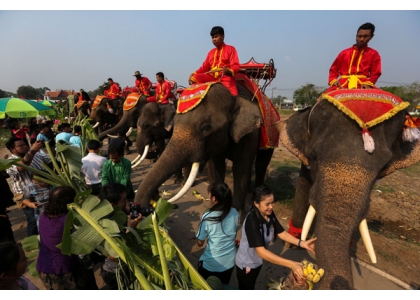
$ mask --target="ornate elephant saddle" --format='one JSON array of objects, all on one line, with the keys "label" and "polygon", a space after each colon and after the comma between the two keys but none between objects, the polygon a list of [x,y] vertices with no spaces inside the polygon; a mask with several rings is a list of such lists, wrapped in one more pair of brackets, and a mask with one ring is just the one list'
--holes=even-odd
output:
[{"label": "ornate elephant saddle", "polygon": [[219,82],[209,82],[205,83],[194,84],[182,90],[182,92],[179,97],[178,102],[176,113],[181,114],[185,113],[191,110],[201,103],[202,100],[205,96],[212,85]]},{"label": "ornate elephant saddle", "polygon": [[96,96],[96,97],[92,105],[92,109],[94,109],[101,103],[102,99],[106,98],[105,97],[104,95],[100,95]]},{"label": "ornate elephant saddle", "polygon": [[[365,150],[371,154],[374,150],[374,142],[368,129],[394,116],[399,112],[407,108],[410,104],[396,96],[383,90],[377,89],[341,89],[322,94],[321,98],[326,100],[335,105],[341,111],[352,119],[356,121],[362,130],[362,137],[364,141]],[[413,128],[415,131],[405,130],[403,136],[404,140],[412,141],[419,138],[420,133],[413,123],[410,116],[407,113],[404,129],[408,129]]]},{"label": "ornate elephant saddle", "polygon": [[127,97],[124,103],[123,109],[126,110],[130,110],[137,105],[137,103],[141,96],[141,94],[137,92],[131,92]]},{"label": "ornate elephant saddle", "polygon": [[78,101],[74,106],[79,109],[88,101],[85,100],[80,100],[82,101]]}]

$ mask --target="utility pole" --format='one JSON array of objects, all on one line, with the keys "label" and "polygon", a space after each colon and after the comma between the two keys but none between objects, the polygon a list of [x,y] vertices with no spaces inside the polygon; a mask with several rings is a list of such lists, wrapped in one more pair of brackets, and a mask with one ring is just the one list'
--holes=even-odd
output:
[{"label": "utility pole", "polygon": [[272,90],[271,100],[273,103],[273,93],[274,89],[277,89],[277,87],[273,87]]}]

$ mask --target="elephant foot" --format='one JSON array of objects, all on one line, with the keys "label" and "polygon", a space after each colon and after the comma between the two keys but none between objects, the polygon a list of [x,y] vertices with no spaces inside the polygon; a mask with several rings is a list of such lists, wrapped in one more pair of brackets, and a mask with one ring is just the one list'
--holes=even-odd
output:
[{"label": "elephant foot", "polygon": [[176,177],[174,180],[174,184],[178,184],[182,183],[182,187],[183,186],[185,182],[183,182],[184,178],[182,177]]}]

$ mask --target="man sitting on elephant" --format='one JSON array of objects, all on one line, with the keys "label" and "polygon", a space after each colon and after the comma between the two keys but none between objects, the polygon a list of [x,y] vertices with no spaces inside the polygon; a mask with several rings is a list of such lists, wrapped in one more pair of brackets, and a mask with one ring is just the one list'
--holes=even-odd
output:
[{"label": "man sitting on elephant", "polygon": [[152,83],[147,77],[143,76],[142,75],[139,71],[136,71],[134,75],[136,78],[135,83],[135,87],[137,87],[140,93],[148,97],[152,95],[151,94],[150,90],[152,86]]},{"label": "man sitting on elephant", "polygon": [[164,79],[164,73],[159,71],[156,75],[157,84],[156,87],[156,92],[155,96],[151,96],[147,98],[147,102],[157,102],[160,106],[160,107],[163,112],[165,129],[169,132],[172,128],[173,124],[173,120],[175,113],[175,108],[173,104],[175,97],[172,92],[170,83]]},{"label": "man sitting on elephant", "polygon": [[232,96],[238,96],[238,91],[236,85],[235,76],[239,71],[240,67],[238,55],[236,50],[233,46],[224,44],[224,30],[221,26],[214,26],[211,30],[210,34],[215,48],[210,51],[207,56],[201,67],[189,76],[189,84],[211,82],[219,81],[229,90]]},{"label": "man sitting on elephant", "polygon": [[110,101],[108,102],[110,106],[108,109],[110,113],[118,114],[118,101],[115,101],[116,100],[121,97],[121,89],[119,85],[115,82],[114,82],[112,78],[108,78],[108,85],[104,85],[104,96],[108,99],[114,100],[114,101]]},{"label": "man sitting on elephant", "polygon": [[342,88],[346,88],[350,89],[357,88],[367,89],[376,87],[374,85],[381,75],[381,58],[378,52],[368,46],[368,42],[374,37],[375,26],[370,23],[365,23],[358,28],[356,39],[356,44],[349,48],[342,51],[337,57],[333,63],[329,71],[329,82],[330,88],[325,92],[328,92]]}]

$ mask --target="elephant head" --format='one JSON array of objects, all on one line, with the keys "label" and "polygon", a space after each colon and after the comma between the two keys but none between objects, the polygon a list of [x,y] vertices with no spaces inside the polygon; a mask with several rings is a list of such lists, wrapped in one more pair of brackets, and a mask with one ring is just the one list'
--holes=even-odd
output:
[{"label": "elephant head", "polygon": [[[93,105],[90,116],[91,122],[93,124],[93,128],[97,130],[98,135],[102,133],[108,126],[113,126],[118,123],[122,116],[122,108],[123,99],[109,99],[102,96],[97,96],[94,102],[98,101],[98,103]],[[112,114],[109,109],[112,103],[116,107]],[[117,114],[114,113],[117,112]]]},{"label": "elephant head", "polygon": [[[314,233],[317,238],[315,249],[317,264],[326,270],[319,286],[320,289],[353,289],[353,282],[349,247],[354,232],[359,229],[367,231],[366,219],[370,204],[370,194],[376,180],[397,169],[411,166],[420,160],[420,144],[418,140],[414,142],[405,142],[402,137],[406,113],[403,109],[393,116],[369,129],[375,145],[374,151],[366,151],[359,125],[328,101],[322,99],[314,106],[295,113],[279,123],[280,138],[285,147],[302,161],[302,167],[296,191],[293,218],[293,225],[298,228],[304,227],[301,239],[305,239],[307,224],[302,225],[309,205],[316,214]],[[369,237],[362,233],[362,237],[370,253],[373,249]]]},{"label": "elephant head", "polygon": [[[143,206],[148,205],[151,196],[158,187],[177,170],[190,164],[194,165],[190,177],[179,194],[168,201],[172,202],[176,200],[186,192],[194,180],[197,173],[199,162],[208,161],[207,166],[211,182],[218,180],[224,180],[225,170],[225,158],[232,159],[234,183],[233,204],[239,210],[243,209],[245,196],[250,184],[251,171],[254,160],[258,151],[259,131],[261,124],[261,118],[257,102],[252,102],[240,96],[232,97],[227,89],[217,82],[210,87],[207,94],[198,106],[186,113],[177,114],[174,119],[173,134],[165,150],[155,164],[142,181],[135,197],[135,202]],[[238,86],[241,96],[247,92]]]},{"label": "elephant head", "polygon": [[84,114],[82,115],[89,116],[91,112],[91,106],[89,102],[87,101],[83,101],[75,104],[73,112],[75,118],[79,113],[80,112]]},{"label": "elephant head", "polygon": [[[135,105],[135,106],[130,109],[121,109],[122,113],[121,117],[116,125],[100,133],[98,137],[101,141],[109,135],[115,136],[120,132],[126,132],[126,135],[129,136],[131,132],[131,130],[137,126],[137,121],[140,115],[141,111],[143,107],[147,102],[146,96],[142,95],[138,100]],[[116,101],[115,99],[110,101]]]},{"label": "elephant head", "polygon": [[136,147],[138,155],[134,161],[133,159],[133,168],[137,167],[145,158],[152,159],[157,159],[162,153],[165,147],[165,139],[169,139],[171,137],[173,130],[167,131],[164,125],[164,114],[165,110],[170,110],[170,114],[169,118],[174,118],[175,114],[175,109],[172,104],[160,105],[155,102],[145,103],[137,122],[137,130]]}]

